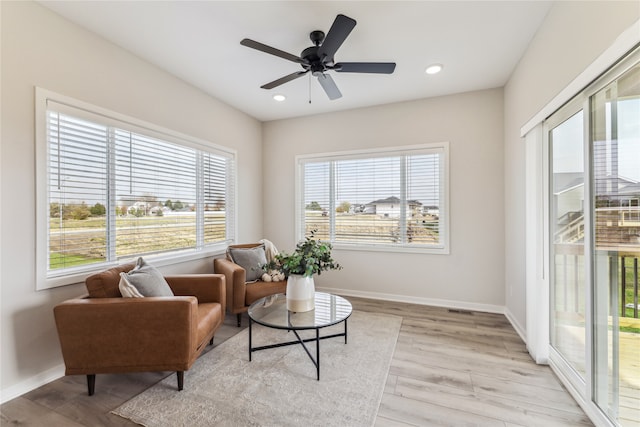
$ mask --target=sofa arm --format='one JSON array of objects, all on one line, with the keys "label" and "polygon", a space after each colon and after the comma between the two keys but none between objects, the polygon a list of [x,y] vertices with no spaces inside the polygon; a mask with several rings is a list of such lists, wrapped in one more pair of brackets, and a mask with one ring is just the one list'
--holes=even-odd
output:
[{"label": "sofa arm", "polygon": [[195,296],[199,303],[203,303],[216,302],[221,304],[223,314],[226,306],[226,277],[222,274],[187,274],[183,275],[164,276],[167,282],[176,296]]},{"label": "sofa arm", "polygon": [[196,296],[178,296],[177,297],[117,298],[79,298],[68,300],[54,307],[54,314],[67,374],[88,374],[152,370],[172,370],[181,371],[188,369],[197,346],[197,318],[198,310]]},{"label": "sofa arm", "polygon": [[220,273],[224,275],[226,279],[226,287],[227,307],[234,313],[236,313],[238,309],[243,309],[245,306],[246,280],[246,271],[240,266],[225,258],[216,258],[214,261],[214,269],[215,273]]}]

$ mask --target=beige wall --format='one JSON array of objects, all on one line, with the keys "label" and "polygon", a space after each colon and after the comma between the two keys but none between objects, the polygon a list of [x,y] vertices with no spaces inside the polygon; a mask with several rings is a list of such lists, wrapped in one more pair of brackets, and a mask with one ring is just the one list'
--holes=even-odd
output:
[{"label": "beige wall", "polygon": [[[0,276],[1,294],[0,311],[1,385],[3,400],[59,374],[62,361],[51,309],[56,303],[84,292],[84,285],[75,285],[44,291],[35,291],[35,250],[34,87],[37,86],[198,138],[235,149],[238,154],[239,240],[254,240],[262,237],[262,198],[259,189],[262,176],[261,164],[261,123],[206,95],[192,87],[96,36],[72,24],[37,4],[29,2],[1,2],[1,124],[1,215],[0,246],[2,254]],[[210,259],[165,268],[165,272],[194,271],[213,272]]]},{"label": "beige wall", "polygon": [[263,192],[265,198],[264,231],[279,249],[290,251],[295,246],[294,213],[294,161],[295,155],[450,141],[450,211],[451,255],[436,255],[335,250],[335,258],[345,266],[341,271],[324,273],[316,280],[319,287],[342,290],[354,294],[426,303],[444,303],[449,305],[501,311],[504,305],[503,188],[503,144],[502,133],[503,113],[501,89],[490,90],[388,105],[337,113],[264,123],[263,169],[265,173]]},{"label": "beige wall", "polygon": [[619,2],[611,1],[595,2],[556,2],[516,68],[504,90],[505,174],[504,180],[505,214],[505,257],[506,307],[511,319],[517,323],[521,330],[526,330],[525,290],[525,174],[525,151],[524,142],[520,137],[520,128],[559,93],[605,50],[609,47],[620,34],[640,17],[640,2],[634,1]]}]

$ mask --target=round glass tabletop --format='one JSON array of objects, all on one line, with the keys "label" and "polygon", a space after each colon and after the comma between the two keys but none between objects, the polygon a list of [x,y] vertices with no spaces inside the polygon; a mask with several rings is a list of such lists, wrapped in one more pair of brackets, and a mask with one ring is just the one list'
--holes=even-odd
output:
[{"label": "round glass tabletop", "polygon": [[350,302],[340,296],[319,292],[315,292],[315,309],[307,312],[292,312],[286,309],[286,296],[283,294],[278,294],[262,298],[253,303],[248,310],[248,314],[252,321],[268,327],[282,329],[315,329],[330,326],[341,322],[348,318],[352,312],[352,306]]}]

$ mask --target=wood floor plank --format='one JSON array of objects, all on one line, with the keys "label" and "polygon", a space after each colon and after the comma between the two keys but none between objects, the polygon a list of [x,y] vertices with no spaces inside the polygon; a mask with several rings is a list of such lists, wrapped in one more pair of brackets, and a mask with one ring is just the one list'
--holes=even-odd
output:
[{"label": "wood floor plank", "polygon": [[461,393],[458,389],[437,384],[427,383],[415,379],[399,377],[395,392],[410,399],[444,407],[454,410],[461,408],[466,412],[481,417],[497,417],[501,420],[533,427],[574,426],[591,426],[592,424],[584,414],[578,414],[542,406],[494,396],[483,395],[472,392]]},{"label": "wood floor plank", "polygon": [[416,426],[440,426],[447,427],[472,426],[495,427],[504,427],[505,423],[499,419],[481,416],[466,411],[459,408],[452,408],[390,394],[384,394],[379,409],[378,416]]},{"label": "wood floor plank", "polygon": [[378,415],[375,421],[374,427],[414,427],[415,425],[402,422],[396,420],[392,420]]},{"label": "wood floor plank", "polygon": [[518,364],[512,359],[487,358],[480,354],[463,355],[454,351],[448,352],[436,349],[417,352],[410,348],[403,348],[402,344],[398,343],[391,366],[397,365],[401,361],[412,364],[417,367],[424,366],[468,373],[474,372],[516,382],[563,390],[562,386],[548,367],[540,367],[531,362],[530,366],[523,364]]},{"label": "wood floor plank", "polygon": [[522,351],[509,351],[502,340],[497,345],[495,341],[491,343],[481,339],[461,339],[453,335],[449,334],[435,332],[426,334],[415,331],[408,332],[404,330],[397,341],[417,346],[429,347],[434,346],[445,347],[448,349],[457,349],[465,351],[478,352],[485,354],[492,354],[501,357],[515,358],[528,362],[533,361],[526,350]]},{"label": "wood floor plank", "polygon": [[489,339],[498,339],[520,344],[523,342],[513,329],[489,329],[477,328],[475,324],[444,322],[433,322],[429,320],[421,319],[404,319],[403,326],[407,330],[412,327],[417,327],[419,332],[427,330],[431,333],[437,333],[448,334],[457,337],[472,340],[479,342],[485,342]]},{"label": "wood floor plank", "polygon": [[390,393],[394,392],[397,379],[397,375],[388,374],[384,392]]},{"label": "wood floor plank", "polygon": [[[462,372],[448,369],[436,368],[429,366],[425,366],[415,362],[403,360],[394,359],[392,361],[389,372],[399,377],[409,377],[424,380],[422,381],[454,387],[465,390],[472,391],[473,387],[470,374],[466,372]],[[396,389],[397,387],[397,379],[396,381]]]},{"label": "wood floor plank", "polygon": [[84,423],[78,423],[44,406],[23,397],[19,397],[2,405],[0,419],[2,426],[36,426],[59,427],[80,427],[89,425]]},{"label": "wood floor plank", "polygon": [[563,389],[551,388],[518,382],[507,381],[493,376],[488,376],[472,373],[471,376],[474,390],[476,393],[500,397],[544,406],[550,408],[571,412],[577,414],[583,414],[582,410],[572,397]]},{"label": "wood floor plank", "polygon": [[103,393],[100,399],[93,399],[93,396],[83,395],[57,408],[56,412],[78,423],[98,427],[127,427],[135,424],[119,416],[114,415],[109,412],[121,405],[123,402],[122,398],[108,393]]}]

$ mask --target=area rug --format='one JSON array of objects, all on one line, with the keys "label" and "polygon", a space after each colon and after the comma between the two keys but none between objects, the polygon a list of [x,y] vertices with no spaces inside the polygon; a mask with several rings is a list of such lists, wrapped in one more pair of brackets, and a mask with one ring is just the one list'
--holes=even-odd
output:
[{"label": "area rug", "polygon": [[[184,391],[176,391],[175,375],[170,376],[117,408],[113,413],[147,427],[174,426],[342,426],[372,426],[375,421],[401,324],[401,317],[355,311],[348,320],[348,343],[341,337],[322,340],[320,344],[320,381],[316,379],[316,368],[299,344],[254,352],[250,363],[248,356],[248,328],[242,331],[199,358],[185,375]],[[260,346],[294,339],[293,334],[286,331],[270,329],[254,324],[253,331],[253,346]],[[343,331],[343,324],[320,330],[322,336]],[[315,355],[315,343],[311,343],[311,352]]]}]

